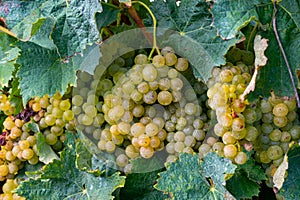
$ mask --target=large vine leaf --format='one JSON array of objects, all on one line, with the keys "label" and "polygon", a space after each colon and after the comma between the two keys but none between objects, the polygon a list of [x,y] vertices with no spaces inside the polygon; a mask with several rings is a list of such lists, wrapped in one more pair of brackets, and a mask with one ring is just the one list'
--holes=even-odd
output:
[{"label": "large vine leaf", "polygon": [[252,20],[258,19],[257,6],[264,3],[270,3],[270,1],[266,0],[239,1],[219,0],[214,3],[212,8],[212,12],[214,16],[214,25],[217,29],[222,38],[229,39],[234,38],[238,34],[239,30],[248,24]]},{"label": "large vine leaf", "polygon": [[16,48],[11,47],[11,44],[15,42],[15,41],[12,37],[7,35],[3,32],[0,32],[0,88],[1,90],[4,86],[8,86],[8,82],[13,76],[13,72],[15,69],[15,65],[14,67],[15,61],[19,55],[19,49],[15,47]]},{"label": "large vine leaf", "polygon": [[[218,156],[214,153],[209,153],[204,160],[205,161],[200,162],[197,155],[185,154],[181,154],[179,160],[171,164],[167,165],[167,171],[159,173],[160,178],[157,181],[155,188],[162,191],[170,193],[173,199],[225,199],[225,196],[229,193],[224,186],[225,182],[225,177],[230,174],[234,173],[236,166],[233,165],[229,159],[222,158]],[[221,165],[214,164],[216,163]]]},{"label": "large vine leaf", "polygon": [[53,95],[58,91],[63,94],[66,90],[68,84],[73,84],[76,80],[76,70],[71,63],[62,62],[62,61],[56,51],[44,48],[30,42],[20,43],[19,46],[22,52],[21,53],[22,55],[17,62],[22,65],[17,75],[20,79],[20,87],[24,105],[31,97],[36,96],[42,96],[45,94]]},{"label": "large vine leaf", "polygon": [[226,181],[226,187],[230,192],[237,199],[250,199],[254,196],[258,196],[261,182],[267,179],[263,169],[259,166],[255,164],[255,160],[251,157],[246,163],[242,165],[238,165],[238,166],[234,174],[230,179]]},{"label": "large vine leaf", "polygon": [[[253,19],[258,22],[259,33],[264,38],[269,40],[269,46],[265,53],[265,54],[268,59],[267,65],[261,68],[258,74],[255,91],[251,94],[250,98],[254,99],[261,95],[267,98],[272,90],[279,96],[295,96],[286,65],[274,33],[274,28],[272,25],[272,18],[274,10],[272,2],[267,0],[239,1],[219,0],[213,5],[214,23],[222,37],[227,38],[232,38],[237,34],[239,30]],[[300,22],[299,18],[300,6],[297,1],[278,1],[277,7],[278,11],[276,17],[277,30],[291,68],[296,83],[297,83],[296,74],[296,70],[300,68],[299,60],[300,56],[295,49],[298,49],[300,45]],[[271,74],[273,78],[269,78]]]},{"label": "large vine leaf", "polygon": [[167,28],[165,29],[176,31],[178,34],[171,34],[165,44],[173,47],[179,55],[187,58],[194,67],[195,76],[200,79],[207,81],[210,76],[211,69],[215,66],[225,64],[224,56],[229,48],[235,44],[239,39],[226,40],[222,40],[222,38],[217,35],[216,29],[212,26],[212,16],[209,10],[210,5],[207,2],[195,0],[184,0],[180,2],[179,6],[176,5],[176,0],[167,1],[160,0],[153,2],[151,9],[152,9],[157,19],[159,28]]},{"label": "large vine leaf", "polygon": [[103,199],[113,199],[112,192],[116,189],[125,185],[125,177],[119,176],[119,173],[115,173],[108,177],[95,176],[92,174],[77,169],[75,165],[76,159],[76,154],[75,135],[67,134],[66,148],[61,153],[61,160],[55,160],[43,168],[42,173],[37,179],[30,179],[22,182],[17,189],[17,193],[25,198],[34,200],[37,199],[49,199],[58,200],[71,198],[72,199],[97,199],[100,197]]},{"label": "large vine leaf", "polygon": [[288,175],[283,184],[283,186],[280,191],[279,194],[283,196],[287,200],[291,200],[295,199],[300,196],[300,170],[299,166],[300,164],[299,155],[300,157],[300,147],[295,147],[297,148],[291,149],[288,153],[288,163],[289,167],[287,171],[288,173]]}]

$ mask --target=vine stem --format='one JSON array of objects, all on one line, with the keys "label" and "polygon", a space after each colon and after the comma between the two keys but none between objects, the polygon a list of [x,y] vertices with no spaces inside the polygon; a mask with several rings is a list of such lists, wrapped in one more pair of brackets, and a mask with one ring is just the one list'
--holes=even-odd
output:
[{"label": "vine stem", "polygon": [[144,3],[140,1],[133,1],[131,2],[132,4],[137,3],[143,6],[149,13],[153,21],[153,47],[148,57],[148,59],[151,59],[152,56],[155,50],[156,50],[159,55],[160,53],[160,51],[157,45],[156,36],[156,31],[157,21],[153,13],[148,6]]},{"label": "vine stem", "polygon": [[274,33],[278,44],[284,58],[284,60],[286,64],[289,74],[290,78],[292,82],[293,89],[295,94],[298,108],[300,108],[300,101],[296,85],[295,84],[292,72],[287,58],[283,47],[279,36],[277,31],[276,20],[277,7],[276,6],[277,0],[274,0],[273,3],[274,10],[272,22],[273,26]]}]

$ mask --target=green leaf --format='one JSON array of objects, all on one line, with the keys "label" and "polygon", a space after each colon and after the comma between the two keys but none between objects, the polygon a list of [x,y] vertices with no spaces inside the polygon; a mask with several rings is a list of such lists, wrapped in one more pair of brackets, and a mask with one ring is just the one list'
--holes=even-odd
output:
[{"label": "green leaf", "polygon": [[41,132],[37,132],[37,148],[38,152],[39,160],[44,163],[47,164],[51,162],[56,159],[60,159],[59,158],[55,152],[53,150],[50,145],[46,143],[46,139],[45,138]]},{"label": "green leaf", "polygon": [[261,182],[267,179],[263,169],[258,165],[257,166],[254,159],[250,157],[252,155],[248,155],[249,159],[246,163],[242,165],[238,165],[234,175],[228,180],[226,182],[226,187],[230,192],[236,199],[250,199],[254,196],[258,196]]},{"label": "green leaf", "polygon": [[113,6],[110,6],[110,4],[103,3],[102,5],[103,11],[100,13],[96,13],[96,22],[98,29],[99,30],[100,30],[105,27],[109,25],[115,21],[116,21],[118,17],[118,12],[119,14],[120,10]]},{"label": "green leaf", "polygon": [[[200,162],[197,155],[185,154],[180,154],[180,159],[174,162],[167,165],[167,171],[159,173],[160,178],[157,181],[157,183],[154,187],[159,190],[166,192],[171,193],[174,199],[225,199],[225,195],[227,196],[229,192],[223,186],[225,179],[224,179],[227,174],[231,174],[234,172],[235,166],[229,162],[232,162],[227,159],[219,157],[214,153],[209,153],[204,161]],[[214,167],[210,167],[214,163],[218,163],[222,165],[215,165]]]},{"label": "green leaf", "polygon": [[46,94],[52,95],[59,91],[62,95],[66,90],[67,86],[70,84],[72,85],[76,80],[76,70],[71,63],[66,63],[60,60],[59,56],[55,50],[47,49],[30,42],[24,43],[19,43],[19,46],[22,51],[21,55],[17,61],[21,66],[21,67],[17,75],[20,79],[20,87],[23,99],[23,104],[25,105],[27,101],[31,98],[35,96],[42,96]]},{"label": "green leaf", "polygon": [[32,27],[32,23],[29,23],[36,21],[39,16],[37,11],[36,10],[47,0],[41,0],[37,1],[10,1],[2,2],[0,5],[0,17],[6,18],[5,19],[7,25],[10,30],[18,24],[18,28],[22,31],[30,33],[32,31],[30,31]]},{"label": "green leaf", "polygon": [[244,27],[252,20],[258,19],[258,15],[256,9],[259,4],[268,3],[271,1],[263,0],[241,1],[219,0],[214,3],[212,8],[212,12],[214,16],[214,25],[217,29],[222,38],[229,39],[236,37],[240,29]]},{"label": "green leaf", "polygon": [[19,78],[18,78],[14,76],[12,81],[11,83],[11,87],[9,99],[12,104],[14,104],[15,108],[15,110],[14,114],[16,115],[20,113],[23,109],[23,107],[21,93],[19,86]]},{"label": "green leaf", "polygon": [[169,197],[167,194],[163,194],[163,192],[157,190],[153,187],[156,182],[156,180],[158,177],[158,172],[161,172],[161,170],[156,170],[146,173],[135,173],[127,175],[125,184],[124,188],[121,189],[120,194],[121,199],[144,200],[158,200],[165,199]]},{"label": "green leaf", "polygon": [[[269,27],[265,31],[260,33],[263,37],[269,39],[269,45],[265,53],[265,55],[269,58],[266,66],[262,67],[259,73],[256,85],[256,89],[253,94],[254,98],[260,95],[266,97],[270,96],[270,91],[273,90],[276,95],[281,96],[288,96],[292,97],[295,95],[293,90],[292,83],[288,71],[278,44],[275,37],[273,27]],[[300,30],[299,28],[300,24],[296,14],[293,13],[300,12],[300,5],[293,1],[282,1],[278,6],[278,11],[276,16],[277,26],[277,30],[283,47],[287,56],[295,82],[297,84],[296,73],[296,69],[300,69],[300,63],[298,62],[300,58],[299,54],[294,51],[300,47]],[[260,19],[264,19],[263,24],[271,22],[271,18],[273,11],[273,7],[274,6],[270,5],[260,9],[259,13]],[[272,74],[272,78],[270,78],[270,74]]]},{"label": "green leaf", "polygon": [[12,48],[11,45],[11,44],[15,42],[15,39],[9,36],[3,32],[0,32],[0,89],[1,89],[6,86],[7,88],[9,80],[13,77],[13,73],[15,69],[15,61],[19,55],[19,49],[15,47],[16,48]]},{"label": "green leaf", "polygon": [[83,71],[87,72],[92,75],[94,74],[94,71],[96,67],[99,63],[99,60],[101,56],[99,45],[93,44],[95,45],[89,46],[84,50],[83,55],[80,54],[72,58],[73,65],[80,70]]},{"label": "green leaf", "polygon": [[193,0],[184,0],[180,2],[179,6],[176,5],[176,0],[172,0],[165,2],[161,0],[153,2],[152,7],[151,7],[157,19],[159,28],[166,28],[177,32],[164,38],[169,38],[164,44],[172,46],[179,55],[187,58],[193,66],[195,75],[198,78],[207,81],[210,76],[211,69],[215,66],[225,64],[225,60],[224,56],[229,48],[235,44],[239,39],[226,40],[222,40],[222,38],[218,36],[215,28],[211,26],[213,21],[211,13],[209,11],[209,3],[203,1]]},{"label": "green leaf", "polygon": [[292,149],[288,152],[288,163],[289,167],[287,171],[288,172],[288,176],[287,176],[285,181],[283,184],[283,186],[279,192],[279,194],[281,194],[287,200],[297,199],[300,195],[300,167],[299,169],[300,163],[299,157],[300,155],[300,147],[294,147],[296,148]]},{"label": "green leaf", "polygon": [[66,147],[61,153],[61,160],[55,160],[43,168],[42,175],[37,179],[31,179],[21,182],[17,189],[17,193],[25,198],[34,200],[43,199],[51,199],[55,200],[68,199],[100,199],[113,199],[112,192],[116,189],[125,185],[125,177],[120,176],[118,172],[108,177],[98,177],[86,172],[77,169],[75,165],[76,159],[76,147],[75,142],[76,136],[71,134],[67,134]]},{"label": "green leaf", "polygon": [[95,42],[100,40],[100,34],[97,28],[95,18],[95,14],[102,11],[101,5],[99,1],[77,0],[70,1],[67,7],[65,7],[66,1],[64,0],[57,1],[49,0],[47,5],[43,9],[49,12],[49,8],[53,5],[58,5],[52,7],[49,14],[52,16],[54,15],[56,19],[56,23],[55,28],[52,35],[53,40],[58,49],[60,56],[64,58],[68,56],[74,55],[76,53],[83,52],[87,45],[91,45]]}]

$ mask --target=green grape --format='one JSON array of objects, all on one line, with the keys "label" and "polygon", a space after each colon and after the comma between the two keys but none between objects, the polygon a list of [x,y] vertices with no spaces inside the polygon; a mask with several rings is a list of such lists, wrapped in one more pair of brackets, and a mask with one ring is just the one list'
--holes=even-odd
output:
[{"label": "green grape", "polygon": [[161,142],[159,138],[157,137],[159,136],[154,136],[150,138],[150,146],[153,148],[159,148],[161,144]]},{"label": "green grape", "polygon": [[232,107],[235,112],[240,113],[244,111],[246,107],[246,104],[239,99],[235,99],[232,103]]},{"label": "green grape", "polygon": [[170,92],[166,91],[160,91],[158,94],[157,99],[160,104],[166,106],[170,104],[171,104],[171,103],[173,99],[172,94]]},{"label": "green grape", "polygon": [[123,122],[119,122],[117,126],[118,126],[118,130],[120,134],[125,135],[129,134],[131,129],[131,127],[129,123]]},{"label": "green grape", "polygon": [[108,115],[109,118],[115,121],[118,121],[123,115],[125,111],[123,107],[120,105],[118,105],[114,107],[109,110]]},{"label": "green grape", "polygon": [[235,163],[239,164],[240,165],[245,164],[248,159],[248,157],[246,153],[242,152],[238,152],[234,159]]},{"label": "green grape", "polygon": [[267,101],[263,99],[264,100],[261,100],[260,106],[262,114],[263,113],[267,113],[272,111],[272,106],[269,101]]},{"label": "green grape", "polygon": [[161,50],[161,54],[164,56],[168,53],[174,53],[175,52],[173,48],[171,47],[167,46],[165,47]]},{"label": "green grape", "polygon": [[13,163],[9,163],[8,165],[8,169],[10,174],[16,174],[18,172],[19,168],[17,164]]},{"label": "green grape", "polygon": [[203,120],[202,120],[198,118],[196,118],[193,122],[193,126],[195,129],[199,129],[203,128],[204,124]]},{"label": "green grape", "polygon": [[152,122],[148,123],[145,127],[145,131],[146,135],[150,137],[156,135],[157,135],[158,131],[159,133],[159,129],[158,125]]},{"label": "green grape", "polygon": [[27,160],[31,159],[34,155],[34,153],[32,149],[28,148],[29,149],[24,149],[22,152],[22,159],[23,157],[26,161]]},{"label": "green grape", "polygon": [[252,142],[254,142],[257,138],[259,134],[258,130],[253,126],[247,126],[246,129],[247,133],[245,137],[246,140]]},{"label": "green grape", "polygon": [[122,91],[125,93],[130,93],[128,94],[132,93],[132,92],[135,88],[134,83],[131,81],[130,80],[126,81],[125,83],[123,83],[121,87],[122,87]]},{"label": "green grape", "polygon": [[295,111],[291,111],[287,114],[287,118],[289,122],[292,122],[296,120],[297,118],[297,113]]},{"label": "green grape", "polygon": [[69,110],[71,107],[71,105],[68,99],[64,100],[62,100],[59,105],[59,108],[64,111]]},{"label": "green grape", "polygon": [[205,138],[205,131],[204,131],[200,129],[201,130],[195,129],[192,134],[194,138],[198,141],[203,141]]},{"label": "green grape", "polygon": [[183,152],[183,151],[185,147],[185,146],[184,142],[175,142],[174,147],[175,152],[179,153],[182,152]]},{"label": "green grape", "polygon": [[274,129],[270,134],[270,136],[269,134],[270,140],[271,140],[276,142],[281,140],[282,134],[282,132],[278,129]]},{"label": "green grape", "polygon": [[171,82],[171,89],[174,91],[178,91],[182,89],[184,84],[183,85],[183,81],[179,78],[173,78],[175,79],[171,79],[170,84]]},{"label": "green grape", "polygon": [[182,98],[182,93],[179,91],[173,91],[171,92],[172,94],[173,102],[182,102],[180,101],[184,98]]},{"label": "green grape", "polygon": [[199,152],[199,157],[200,159],[204,157],[211,149],[211,146],[207,144],[203,143],[203,145],[202,143],[198,150]]},{"label": "green grape", "polygon": [[223,134],[222,139],[222,140],[224,144],[234,144],[236,141],[237,140],[233,137],[231,132],[227,132]]},{"label": "green grape", "polygon": [[82,124],[88,126],[92,124],[93,122],[93,118],[85,114],[82,116],[81,122]]},{"label": "green grape", "polygon": [[14,161],[16,158],[17,157],[13,155],[12,151],[7,151],[5,157],[6,160],[9,161]]},{"label": "green grape", "polygon": [[45,123],[49,126],[53,126],[55,124],[56,120],[56,119],[53,115],[49,114],[50,115],[46,115],[45,118]]},{"label": "green grape", "polygon": [[147,82],[141,82],[137,87],[138,92],[142,93],[143,94],[147,94],[145,93],[149,92],[149,86]]},{"label": "green grape", "polygon": [[41,110],[41,105],[37,102],[35,103],[33,103],[32,108],[33,111],[37,112]]},{"label": "green grape", "polygon": [[174,142],[170,142],[166,145],[166,149],[167,153],[171,154],[175,154],[175,143]]},{"label": "green grape", "polygon": [[185,140],[185,133],[182,131],[177,131],[174,135],[174,140],[177,142],[184,142]]},{"label": "green grape", "polygon": [[138,142],[139,146],[144,147],[146,147],[150,145],[150,137],[149,136],[145,134],[141,134],[138,138]]},{"label": "green grape", "polygon": [[105,151],[106,149],[106,141],[104,140],[100,140],[97,145],[98,149],[102,151]]},{"label": "green grape", "polygon": [[[214,132],[217,136],[222,137],[226,131],[228,131],[222,124],[218,123],[216,124],[215,124],[214,128]],[[196,127],[195,129],[197,129]]]},{"label": "green grape", "polygon": [[144,114],[145,113],[144,106],[139,104],[140,105],[137,105],[133,108],[132,113],[134,117],[142,117]]},{"label": "green grape", "polygon": [[165,64],[165,58],[161,55],[156,55],[152,58],[152,62],[154,66],[159,67],[163,67]]},{"label": "green grape", "polygon": [[52,115],[56,118],[62,118],[63,112],[60,108],[56,107],[55,106],[52,110]]},{"label": "green grape", "polygon": [[219,75],[221,80],[221,82],[225,83],[230,82],[231,82],[234,76],[232,72],[232,71],[229,70],[229,69],[225,69],[221,71]]},{"label": "green grape", "polygon": [[21,150],[28,149],[30,147],[30,143],[26,140],[20,140],[18,143],[19,146]]},{"label": "green grape", "polygon": [[290,99],[292,100],[285,100],[284,103],[288,108],[289,111],[293,111],[296,110],[297,106],[297,103],[295,99]]},{"label": "green grape", "polygon": [[[218,117],[217,116],[218,124],[219,122],[222,126],[226,127],[229,127],[233,125],[233,120],[231,114],[224,114],[226,115],[222,115]],[[236,121],[237,125],[239,125],[237,122],[239,121]],[[235,127],[238,128],[240,127]]]},{"label": "green grape", "polygon": [[[116,147],[115,143],[112,141],[107,141],[105,145],[105,148],[108,153],[113,153],[115,151]],[[99,144],[98,145],[99,147]]]},{"label": "green grape", "polygon": [[132,145],[128,145],[125,150],[125,152],[128,157],[132,159],[137,158],[139,155],[139,151]]},{"label": "green grape", "polygon": [[289,131],[291,136],[293,140],[298,140],[300,137],[300,126],[298,125],[294,125]]},{"label": "green grape", "polygon": [[47,135],[46,135],[45,139],[46,139],[47,144],[52,145],[54,145],[57,141],[58,139],[56,135],[52,133],[51,133]]},{"label": "green grape", "polygon": [[235,131],[240,131],[244,130],[245,126],[245,121],[241,118],[237,117],[239,118],[234,118],[232,122],[232,130]]},{"label": "green grape", "polygon": [[267,155],[269,159],[274,160],[276,160],[282,157],[283,155],[283,151],[281,147],[276,145],[272,145],[274,146],[270,146],[267,151]]},{"label": "green grape", "polygon": [[171,86],[171,84],[170,79],[166,78],[163,78],[158,81],[158,86],[160,90],[169,90]]},{"label": "green grape", "polygon": [[261,120],[265,123],[272,123],[274,118],[273,114],[270,112],[268,113],[264,113],[262,116]]},{"label": "green grape", "polygon": [[206,143],[212,147],[217,141],[218,140],[214,137],[211,136],[206,139]]},{"label": "green grape", "polygon": [[167,53],[164,55],[165,59],[165,64],[168,66],[172,66],[176,64],[177,62],[177,56],[172,52],[168,52],[170,53]]},{"label": "green grape", "polygon": [[145,64],[149,61],[148,60],[147,56],[143,54],[140,54],[136,56],[134,60],[135,64]]},{"label": "green grape", "polygon": [[120,167],[125,167],[128,163],[128,157],[124,154],[119,154],[121,155],[117,156],[116,160],[116,164]]},{"label": "green grape", "polygon": [[289,111],[288,107],[284,103],[280,103],[276,105],[275,105],[273,109],[273,114],[277,117],[283,117],[287,115]]},{"label": "green grape", "polygon": [[272,125],[272,124],[263,123],[261,126],[261,130],[263,133],[270,134],[273,130],[274,129]]},{"label": "green grape", "polygon": [[130,95],[130,97],[134,102],[138,102],[142,100],[143,96],[143,94],[136,90],[133,90]]},{"label": "green grape", "polygon": [[184,108],[186,114],[191,115],[195,115],[197,111],[197,106],[193,103],[187,103]]},{"label": "green grape", "polygon": [[273,122],[277,127],[281,128],[287,125],[288,121],[287,117],[285,116],[282,117],[274,116]]},{"label": "green grape", "polygon": [[164,141],[167,137],[167,132],[163,129],[159,131],[157,135],[158,138],[162,141]]},{"label": "green grape", "polygon": [[3,164],[1,165],[0,166],[0,176],[4,177],[8,175],[9,171],[9,169],[7,165]]},{"label": "green grape", "polygon": [[153,65],[152,64],[149,64],[145,65],[143,70],[142,71],[142,75],[144,80],[149,82],[154,81],[157,77],[157,71]]},{"label": "green grape", "polygon": [[176,162],[175,161],[179,158],[177,156],[173,155],[169,155],[166,159],[166,163]]},{"label": "green grape", "polygon": [[184,140],[184,143],[185,147],[194,147],[196,143],[196,138],[195,140],[194,136],[190,135],[187,135]]},{"label": "green grape", "polygon": [[218,152],[219,155],[222,155],[223,153],[223,149],[225,145],[225,144],[221,142],[217,142],[213,144],[212,149],[214,151]]},{"label": "green grape", "polygon": [[151,104],[155,103],[155,102],[157,99],[157,95],[156,91],[149,91],[149,92],[143,95],[143,101],[147,104]]},{"label": "green grape", "polygon": [[223,149],[224,155],[226,158],[231,158],[231,159],[235,157],[237,154],[237,149],[235,145],[231,144],[226,144],[228,145],[225,145]]},{"label": "green grape", "polygon": [[168,72],[168,78],[173,79],[178,77],[178,71],[176,69],[170,68]]},{"label": "green grape", "polygon": [[152,157],[154,153],[154,151],[152,147],[148,146],[146,147],[142,146],[140,149],[140,153],[141,157],[146,158],[144,159],[148,159]]},{"label": "green grape", "polygon": [[283,142],[289,142],[292,138],[291,134],[289,132],[285,131],[284,130],[281,134],[281,138],[280,141]]},{"label": "green grape", "polygon": [[188,64],[188,63],[187,59],[183,58],[178,58],[177,60],[177,64],[176,62],[175,67],[177,70],[183,72],[181,71],[185,71],[187,70],[189,65]]}]

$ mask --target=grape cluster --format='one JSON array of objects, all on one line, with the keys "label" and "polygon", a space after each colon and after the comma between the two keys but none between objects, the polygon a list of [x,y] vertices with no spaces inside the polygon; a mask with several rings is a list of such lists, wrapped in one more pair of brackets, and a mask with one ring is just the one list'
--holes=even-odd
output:
[{"label": "grape cluster", "polygon": [[[206,89],[205,85],[195,80],[189,67],[188,61],[184,58],[178,58],[171,47],[167,47],[162,50],[162,55],[155,55],[150,63],[146,54],[138,53],[134,58],[132,54],[119,57],[112,63],[101,77],[97,76],[97,67],[93,81],[87,82],[88,73],[82,73],[78,76],[80,81],[79,85],[84,88],[77,89],[77,93],[72,100],[73,104],[72,108],[76,116],[79,129],[96,139],[99,150],[116,155],[116,164],[120,167],[125,167],[125,170],[130,168],[129,160],[139,157],[147,159],[152,157],[156,151],[166,151],[169,155],[166,161],[171,161],[175,160],[180,152],[186,152],[191,153],[196,151],[205,137],[205,130],[208,129],[207,117],[199,103],[206,101]],[[126,60],[133,57],[133,63]],[[185,77],[190,75],[189,82]],[[97,78],[101,80],[96,84]],[[85,75],[87,78],[80,78]],[[90,88],[91,90],[83,89]]]},{"label": "grape cluster", "polygon": [[[217,122],[214,127],[214,133],[217,137],[209,137],[206,142],[206,143],[199,147],[199,151],[200,157],[203,157],[206,153],[212,149],[216,151],[221,155],[232,160],[238,164],[244,164],[247,160],[247,156],[242,147],[245,142],[254,142],[258,136],[258,130],[252,125],[257,119],[257,114],[253,106],[249,104],[247,100],[245,101],[241,100],[240,97],[243,93],[251,79],[250,71],[250,67],[238,61],[236,65],[228,63],[221,68],[214,68],[212,71],[212,77],[208,82],[208,88],[207,95],[209,99],[207,104],[215,111]],[[220,136],[221,141],[218,141]]]},{"label": "grape cluster", "polygon": [[0,181],[3,181],[7,179],[13,179],[20,169],[24,167],[25,162],[35,166],[39,161],[37,143],[37,133],[33,131],[29,126],[33,123],[38,125],[39,129],[43,134],[47,143],[56,151],[60,151],[62,148],[66,130],[73,130],[74,126],[73,120],[74,116],[73,111],[70,110],[71,105],[69,99],[62,99],[62,96],[57,92],[53,97],[49,98],[48,94],[42,97],[36,97],[28,102],[25,109],[22,112],[15,116],[8,116],[3,123],[4,128],[0,137],[1,146],[0,153]]},{"label": "grape cluster", "polygon": [[11,103],[9,99],[6,94],[2,93],[1,95],[0,93],[0,111],[3,111],[5,115],[9,116],[10,115],[14,114],[15,110],[15,105]]},{"label": "grape cluster", "polygon": [[263,163],[266,168],[266,173],[269,179],[268,178],[267,184],[272,187],[272,178],[278,167],[282,163],[284,155],[289,150],[289,144],[293,141],[298,142],[300,137],[300,126],[299,120],[297,116],[296,110],[297,108],[295,99],[287,99],[277,98],[274,94],[266,100],[262,99],[259,106],[262,113],[262,117],[256,126],[260,133],[259,137],[254,143],[254,149],[256,152],[255,157],[257,162]]}]

